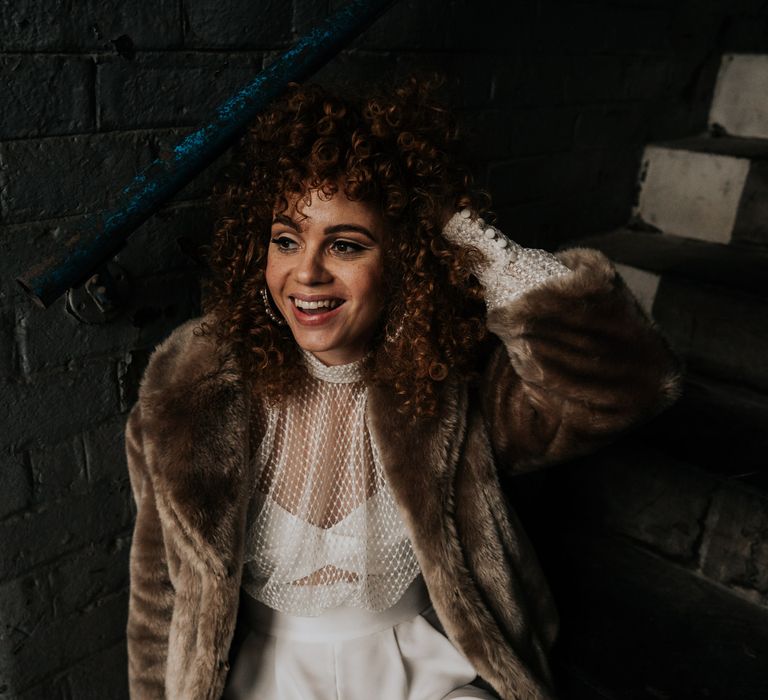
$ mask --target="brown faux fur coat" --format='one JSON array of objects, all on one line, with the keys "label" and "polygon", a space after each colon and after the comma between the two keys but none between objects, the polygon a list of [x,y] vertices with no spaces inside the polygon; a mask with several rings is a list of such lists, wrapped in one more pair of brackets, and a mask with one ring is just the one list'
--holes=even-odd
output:
[{"label": "brown faux fur coat", "polygon": [[[369,386],[368,423],[411,538],[433,605],[449,637],[504,700],[542,700],[555,697],[546,656],[556,634],[557,616],[533,550],[500,491],[498,470],[525,470],[589,452],[674,402],[680,390],[679,363],[662,337],[634,299],[607,258],[597,251],[577,248],[557,254],[572,273],[552,278],[488,317],[488,327],[500,339],[477,386],[455,378],[446,381],[437,417],[416,423],[397,411],[398,400],[386,386]],[[250,455],[261,437],[251,432],[246,384],[232,355],[214,346],[212,339],[193,334],[198,318],[178,327],[153,353],[126,427],[126,452],[137,514],[131,552],[131,588],[127,630],[131,698],[219,699],[227,678],[227,659],[237,615],[247,500],[253,477]]]}]

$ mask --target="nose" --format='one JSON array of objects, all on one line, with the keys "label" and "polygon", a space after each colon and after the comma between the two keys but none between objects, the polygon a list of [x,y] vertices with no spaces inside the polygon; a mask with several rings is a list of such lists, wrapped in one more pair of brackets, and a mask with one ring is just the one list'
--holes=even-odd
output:
[{"label": "nose", "polygon": [[315,249],[308,248],[302,253],[295,269],[295,273],[297,281],[305,285],[315,285],[325,283],[332,281],[332,275],[324,263],[321,249]]}]

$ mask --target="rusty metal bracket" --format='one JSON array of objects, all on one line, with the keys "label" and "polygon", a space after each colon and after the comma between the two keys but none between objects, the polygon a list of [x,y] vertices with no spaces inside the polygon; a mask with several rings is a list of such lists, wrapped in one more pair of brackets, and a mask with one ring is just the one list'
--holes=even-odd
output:
[{"label": "rusty metal bracket", "polygon": [[109,261],[106,265],[97,270],[83,285],[67,290],[65,310],[81,322],[89,324],[99,324],[104,323],[118,316],[128,301],[132,286],[127,272],[113,261]]}]

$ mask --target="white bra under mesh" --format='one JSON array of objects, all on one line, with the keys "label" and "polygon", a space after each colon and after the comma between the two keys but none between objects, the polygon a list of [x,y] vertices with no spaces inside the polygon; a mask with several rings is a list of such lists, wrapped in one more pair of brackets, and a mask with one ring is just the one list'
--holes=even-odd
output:
[{"label": "white bra under mesh", "polygon": [[360,373],[360,363],[328,367],[308,353],[304,353],[310,376],[300,391],[265,412],[262,442],[256,453],[257,475],[248,515],[243,586],[249,594],[274,609],[297,615],[314,616],[329,608],[347,604],[376,612],[393,606],[420,571],[406,529],[383,472],[380,458],[365,421],[367,390]]}]

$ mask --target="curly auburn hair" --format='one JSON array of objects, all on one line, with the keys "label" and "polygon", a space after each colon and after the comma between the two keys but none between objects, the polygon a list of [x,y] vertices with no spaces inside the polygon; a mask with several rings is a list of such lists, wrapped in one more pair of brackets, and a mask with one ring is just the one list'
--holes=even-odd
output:
[{"label": "curly auburn hair", "polygon": [[230,344],[248,377],[259,377],[252,384],[252,392],[273,401],[290,393],[306,370],[289,327],[276,325],[267,315],[262,297],[271,227],[275,214],[287,210],[290,200],[316,189],[331,197],[341,187],[348,198],[368,203],[380,210],[391,234],[384,252],[384,272],[388,303],[364,368],[367,380],[391,384],[401,399],[401,410],[416,417],[434,415],[441,385],[451,372],[472,373],[477,354],[486,335],[481,286],[469,270],[479,252],[450,244],[440,235],[447,213],[466,205],[483,214],[488,208],[489,196],[473,189],[471,174],[460,162],[458,132],[454,117],[434,99],[439,80],[412,79],[382,94],[340,97],[317,85],[290,85],[289,92],[251,125],[222,183],[213,190],[220,211],[208,255],[209,276],[204,280],[203,311],[215,314],[215,328],[203,323],[202,331]]}]

